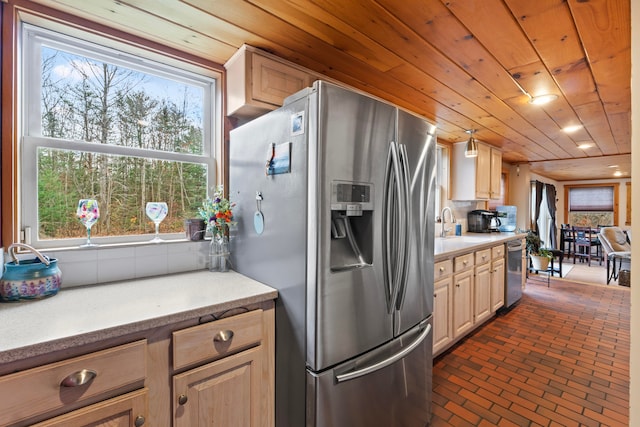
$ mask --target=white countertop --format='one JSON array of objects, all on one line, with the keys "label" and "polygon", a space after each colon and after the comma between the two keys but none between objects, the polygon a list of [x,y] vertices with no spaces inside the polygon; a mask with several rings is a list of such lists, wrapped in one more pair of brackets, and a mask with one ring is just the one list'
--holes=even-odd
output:
[{"label": "white countertop", "polygon": [[62,349],[85,344],[186,320],[236,307],[267,301],[277,297],[276,290],[232,271],[225,273],[214,273],[203,270],[192,272],[131,280],[109,284],[61,289],[56,295],[40,300],[0,303],[0,363],[5,363]]},{"label": "white countertop", "polygon": [[527,233],[505,232],[497,233],[468,233],[461,236],[448,236],[445,238],[436,237],[434,244],[434,259],[436,262],[450,257],[484,248],[493,246],[511,240],[524,238]]}]

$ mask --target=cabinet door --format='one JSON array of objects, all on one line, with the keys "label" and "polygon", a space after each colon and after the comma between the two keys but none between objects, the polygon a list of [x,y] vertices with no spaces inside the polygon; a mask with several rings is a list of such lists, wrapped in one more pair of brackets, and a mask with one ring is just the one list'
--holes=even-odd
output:
[{"label": "cabinet door", "polygon": [[474,318],[476,323],[483,321],[491,316],[491,263],[486,263],[475,267],[474,298]]},{"label": "cabinet door", "polygon": [[433,334],[433,354],[437,353],[440,349],[444,348],[453,338],[452,328],[450,319],[452,299],[451,298],[451,287],[452,281],[451,277],[447,277],[434,283]]},{"label": "cabinet door", "polygon": [[502,152],[496,149],[491,149],[490,174],[490,199],[499,199],[501,195],[501,186],[502,164]]},{"label": "cabinet door", "polygon": [[33,427],[129,427],[135,426],[138,427],[145,425],[148,409],[148,392],[146,388],[138,391],[130,393],[79,409],[64,415],[33,425]]},{"label": "cabinet door", "polygon": [[489,199],[490,195],[491,183],[491,149],[489,146],[482,144],[478,144],[478,155],[476,159],[476,199]]},{"label": "cabinet door", "polygon": [[504,295],[505,273],[505,259],[499,259],[493,260],[492,264],[491,279],[491,306],[492,312],[494,312],[504,305]]},{"label": "cabinet door", "polygon": [[174,427],[235,426],[260,426],[261,419],[262,345],[199,367],[174,376],[173,383]]},{"label": "cabinet door", "polygon": [[473,268],[465,271],[455,274],[453,280],[453,326],[454,338],[462,335],[467,331],[471,329],[473,325],[473,310],[472,301],[473,279]]},{"label": "cabinet door", "polygon": [[252,55],[252,80],[251,93],[254,100],[272,104],[276,106],[281,106],[285,98],[308,86],[312,77],[304,72],[288,66],[284,64],[256,54]]}]

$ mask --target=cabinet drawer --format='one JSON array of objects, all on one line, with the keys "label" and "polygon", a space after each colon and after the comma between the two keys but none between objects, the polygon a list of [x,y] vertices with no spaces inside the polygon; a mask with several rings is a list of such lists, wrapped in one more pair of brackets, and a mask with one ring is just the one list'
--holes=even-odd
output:
[{"label": "cabinet drawer", "polygon": [[[84,401],[89,398],[139,382],[141,387],[146,377],[146,339],[128,344],[77,357],[0,377],[0,393],[4,410],[0,412],[0,425],[6,425],[51,411],[72,403]],[[96,375],[81,385],[74,385],[70,379],[75,378],[77,382],[82,378],[84,370],[94,371]]]},{"label": "cabinet drawer", "polygon": [[505,249],[504,245],[499,245],[492,248],[492,258],[494,259],[498,258],[502,258],[504,257]]},{"label": "cabinet drawer", "polygon": [[143,425],[148,416],[148,390],[145,388],[91,405],[34,425],[31,427],[71,427],[126,426]]},{"label": "cabinet drawer", "polygon": [[190,365],[225,356],[260,343],[262,335],[262,310],[255,310],[250,312],[196,326],[173,333],[173,359],[174,369],[180,369]]},{"label": "cabinet drawer", "polygon": [[476,265],[481,264],[488,263],[491,259],[491,249],[487,249],[485,250],[481,250],[476,252],[475,255],[475,261]]},{"label": "cabinet drawer", "polygon": [[434,269],[434,279],[437,280],[444,277],[449,276],[452,272],[452,261],[450,260],[445,260],[435,264]]},{"label": "cabinet drawer", "polygon": [[459,256],[454,259],[454,271],[457,272],[461,271],[473,266],[474,264],[474,254],[472,253],[471,253]]}]

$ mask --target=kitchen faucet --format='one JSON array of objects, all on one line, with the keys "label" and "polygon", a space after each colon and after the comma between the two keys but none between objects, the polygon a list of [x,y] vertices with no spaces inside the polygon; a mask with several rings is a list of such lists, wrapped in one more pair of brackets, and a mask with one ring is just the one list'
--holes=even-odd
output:
[{"label": "kitchen faucet", "polygon": [[450,215],[450,222],[455,224],[456,220],[450,207],[449,206],[445,206],[442,210],[440,218],[441,218],[442,227],[441,236],[443,238],[445,238],[447,234],[451,229],[446,229],[445,226],[446,223],[445,218],[445,212],[448,211]]}]

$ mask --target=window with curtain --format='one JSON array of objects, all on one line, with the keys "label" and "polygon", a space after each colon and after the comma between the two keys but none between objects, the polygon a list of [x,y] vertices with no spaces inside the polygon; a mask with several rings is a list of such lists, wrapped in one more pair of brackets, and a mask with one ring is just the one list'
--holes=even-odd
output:
[{"label": "window with curtain", "polygon": [[610,185],[602,186],[569,186],[565,188],[567,201],[567,219],[570,224],[576,226],[585,226],[596,227],[600,225],[615,225],[616,197],[616,186]]}]

